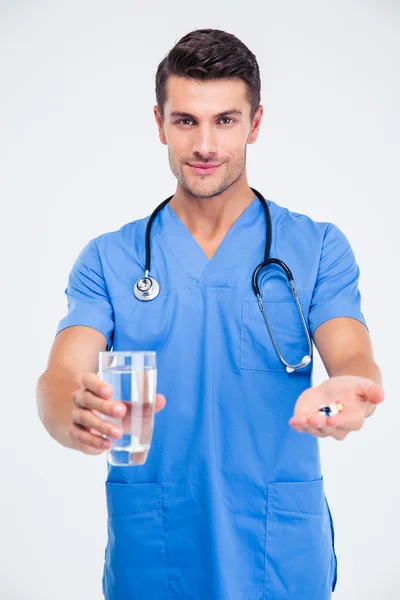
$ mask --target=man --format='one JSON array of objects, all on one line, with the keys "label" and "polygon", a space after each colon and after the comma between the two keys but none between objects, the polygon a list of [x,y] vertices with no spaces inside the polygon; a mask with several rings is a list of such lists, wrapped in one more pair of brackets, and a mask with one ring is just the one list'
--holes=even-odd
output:
[{"label": "man", "polygon": [[[196,30],[183,37],[160,64],[157,72],[155,117],[161,142],[168,147],[170,167],[177,180],[176,193],[156,216],[151,229],[151,273],[161,286],[159,295],[150,302],[140,302],[133,294],[134,283],[143,276],[146,258],[145,236],[147,217],[90,241],[75,262],[68,283],[69,314],[60,321],[46,371],[38,381],[38,412],[49,433],[62,444],[89,454],[99,454],[112,444],[102,436],[118,439],[123,433],[99,416],[123,414],[123,403],[109,400],[111,390],[96,376],[99,350],[156,350],[158,357],[158,381],[157,412],[152,445],[146,464],[130,468],[109,466],[107,479],[108,535],[103,582],[105,600],[162,599],[174,600],[325,600],[331,597],[337,574],[333,527],[320,470],[318,438],[330,436],[340,440],[359,428],[383,398],[380,372],[374,361],[368,331],[360,307],[359,270],[347,238],[331,223],[319,223],[267,201],[271,222],[271,254],[291,267],[305,321],[304,328],[283,268],[273,262],[259,272],[261,294],[279,355],[253,289],[253,271],[265,258],[267,214],[246,177],[246,145],[256,142],[262,119],[259,70],[255,56],[237,37],[219,30]],[[330,378],[311,388],[312,365],[307,334],[316,345]],[[319,412],[319,407],[340,402],[344,409],[334,417]],[[284,365],[297,364],[305,355],[310,357],[294,371]]]}]

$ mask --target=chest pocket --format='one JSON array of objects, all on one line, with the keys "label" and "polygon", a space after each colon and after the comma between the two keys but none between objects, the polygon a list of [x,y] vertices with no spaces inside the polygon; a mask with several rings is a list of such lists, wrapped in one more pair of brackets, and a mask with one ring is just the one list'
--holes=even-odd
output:
[{"label": "chest pocket", "polygon": [[131,297],[113,297],[114,318],[115,322],[114,343],[114,350],[155,350],[159,356],[163,353],[170,337],[173,325],[176,309],[174,296],[159,296],[150,302],[141,302],[132,295]]},{"label": "chest pocket", "polygon": [[[242,369],[269,371],[284,371],[285,367],[279,358],[274,347],[271,337],[256,298],[242,300],[240,364]],[[264,301],[264,307],[280,352],[285,360],[292,365],[298,363],[308,351],[308,346],[301,320],[294,298],[290,300],[287,295],[275,295]],[[304,372],[310,365],[301,370]]]}]

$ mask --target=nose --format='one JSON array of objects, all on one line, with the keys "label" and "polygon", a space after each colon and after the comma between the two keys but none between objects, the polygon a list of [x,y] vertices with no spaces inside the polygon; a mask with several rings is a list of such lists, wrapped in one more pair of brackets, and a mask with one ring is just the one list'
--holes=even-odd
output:
[{"label": "nose", "polygon": [[217,154],[217,145],[215,135],[212,130],[210,126],[206,125],[196,127],[192,150],[195,155],[204,159],[204,160],[212,158]]}]

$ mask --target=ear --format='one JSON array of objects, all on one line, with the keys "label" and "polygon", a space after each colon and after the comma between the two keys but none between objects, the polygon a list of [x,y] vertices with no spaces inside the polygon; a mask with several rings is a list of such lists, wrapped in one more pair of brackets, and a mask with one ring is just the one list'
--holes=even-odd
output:
[{"label": "ear", "polygon": [[261,124],[263,113],[263,106],[261,105],[260,104],[253,118],[252,127],[251,131],[248,138],[247,143],[250,144],[254,143],[257,139],[259,132]]},{"label": "ear", "polygon": [[166,137],[164,131],[163,124],[163,120],[160,113],[159,109],[157,105],[155,105],[154,108],[154,114],[158,128],[159,136],[160,141],[165,145],[167,145]]}]

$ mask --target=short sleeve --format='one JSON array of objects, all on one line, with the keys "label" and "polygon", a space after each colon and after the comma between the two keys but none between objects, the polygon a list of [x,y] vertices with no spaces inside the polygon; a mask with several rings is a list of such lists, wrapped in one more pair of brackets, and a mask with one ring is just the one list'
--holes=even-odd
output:
[{"label": "short sleeve", "polygon": [[325,232],[320,259],[318,274],[310,306],[309,317],[310,328],[313,335],[319,325],[328,320],[338,317],[349,317],[358,320],[367,327],[365,319],[361,311],[361,298],[358,285],[360,271],[351,247],[345,235],[334,224],[329,224]]},{"label": "short sleeve", "polygon": [[113,310],[108,295],[97,245],[95,240],[91,240],[81,252],[75,262],[69,275],[67,288],[65,290],[68,302],[68,313],[58,324],[56,335],[62,330],[70,326],[81,325],[91,327],[103,333],[107,340],[107,351],[112,347],[112,334],[114,329]]}]

